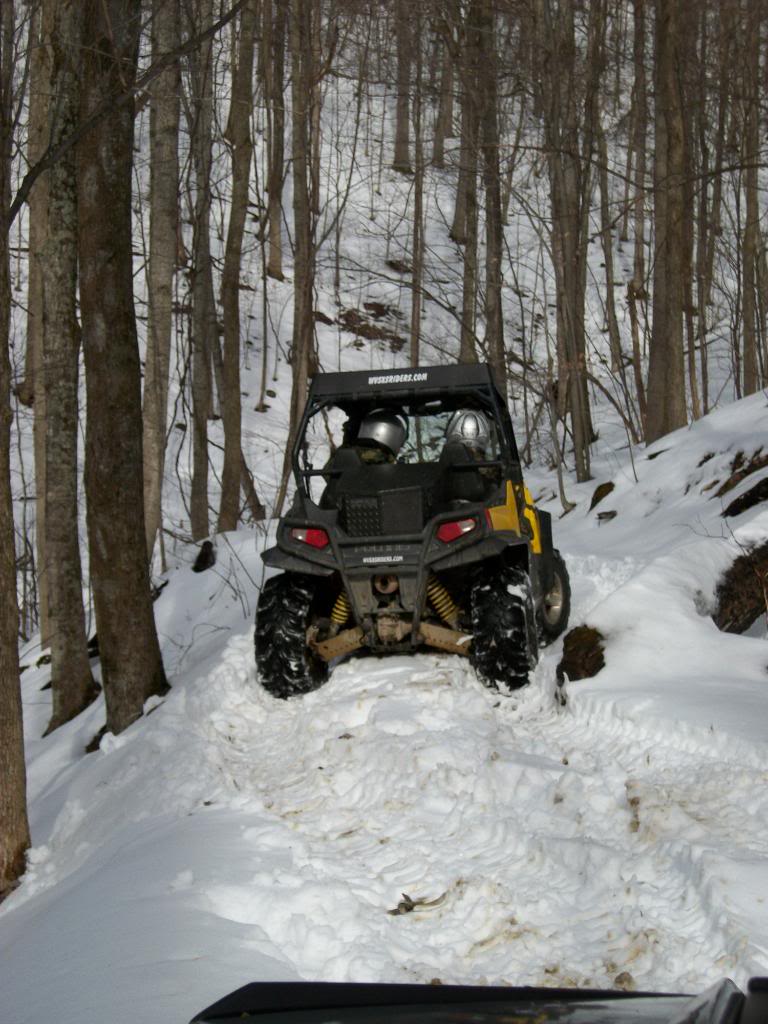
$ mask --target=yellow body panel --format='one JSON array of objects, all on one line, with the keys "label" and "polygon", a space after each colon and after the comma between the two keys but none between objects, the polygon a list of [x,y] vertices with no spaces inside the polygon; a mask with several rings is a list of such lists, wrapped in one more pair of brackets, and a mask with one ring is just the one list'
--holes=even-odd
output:
[{"label": "yellow body panel", "polygon": [[504,505],[491,507],[488,511],[493,529],[498,530],[513,531],[519,535],[521,531],[515,496],[511,481],[506,481],[506,499]]},{"label": "yellow body panel", "polygon": [[532,532],[531,543],[531,549],[534,554],[542,554],[541,535],[540,528],[537,514],[531,493],[525,485],[523,485],[523,492],[525,507],[523,514],[530,524]]},{"label": "yellow body panel", "polygon": [[510,481],[506,481],[506,500],[504,505],[491,507],[488,510],[493,530],[512,531],[522,536],[522,532],[518,510],[518,503],[524,507],[523,515],[529,524],[531,543],[531,549],[534,554],[542,554],[541,535],[538,518],[531,493],[526,486],[519,484],[514,486]]}]

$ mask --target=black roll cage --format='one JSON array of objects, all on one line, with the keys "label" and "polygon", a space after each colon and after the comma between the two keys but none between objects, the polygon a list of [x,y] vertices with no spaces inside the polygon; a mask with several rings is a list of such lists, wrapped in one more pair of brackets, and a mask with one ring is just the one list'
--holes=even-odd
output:
[{"label": "black roll cage", "polygon": [[[352,419],[355,415],[379,406],[386,407],[420,406],[436,400],[446,402],[446,409],[460,408],[465,404],[480,408],[491,416],[497,428],[501,459],[474,464],[476,469],[483,465],[506,467],[509,475],[516,483],[522,482],[519,455],[508,411],[499,392],[493,383],[489,368],[482,365],[469,367],[431,368],[442,377],[448,376],[446,371],[465,371],[466,376],[486,378],[473,382],[441,383],[435,386],[415,386],[383,390],[352,387],[347,390],[340,387],[336,394],[328,394],[328,385],[333,377],[341,385],[349,382],[355,384],[363,375],[357,372],[319,375],[314,378],[292,452],[292,463],[294,478],[303,498],[311,502],[311,496],[307,485],[310,478],[318,475],[331,476],[326,468],[305,468],[300,464],[309,420],[326,408],[339,408]],[[415,369],[414,376],[431,371]]]}]

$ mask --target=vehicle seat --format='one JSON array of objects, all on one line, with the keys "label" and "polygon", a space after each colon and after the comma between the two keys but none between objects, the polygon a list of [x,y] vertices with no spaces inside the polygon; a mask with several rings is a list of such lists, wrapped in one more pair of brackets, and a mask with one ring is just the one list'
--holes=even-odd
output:
[{"label": "vehicle seat", "polygon": [[473,465],[475,460],[472,454],[465,445],[458,441],[450,441],[445,444],[440,456],[439,462],[443,472],[443,495],[446,505],[456,501],[477,502],[484,501],[489,491],[488,484],[479,470],[453,468]]},{"label": "vehicle seat", "polygon": [[320,509],[338,509],[338,495],[345,489],[339,485],[345,475],[354,473],[362,468],[363,463],[359,453],[353,446],[341,446],[336,450],[327,463],[325,469],[331,471],[334,475],[329,477],[328,483],[320,499]]}]

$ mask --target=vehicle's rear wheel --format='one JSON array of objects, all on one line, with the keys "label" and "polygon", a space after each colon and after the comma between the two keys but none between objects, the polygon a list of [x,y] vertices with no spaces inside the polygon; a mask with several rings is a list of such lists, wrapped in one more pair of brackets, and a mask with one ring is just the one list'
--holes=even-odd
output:
[{"label": "vehicle's rear wheel", "polygon": [[558,550],[553,550],[553,577],[551,589],[543,596],[537,617],[540,640],[544,644],[550,643],[563,633],[567,626],[570,614],[571,596],[569,577],[565,563]]},{"label": "vehicle's rear wheel", "polygon": [[264,688],[274,696],[282,699],[310,692],[324,683],[328,676],[328,665],[307,647],[307,633],[316,584],[312,577],[289,573],[285,573],[267,580],[261,592],[256,613],[255,648],[256,663]]},{"label": "vehicle's rear wheel", "polygon": [[538,660],[538,647],[533,600],[529,576],[523,569],[513,567],[503,569],[478,581],[472,589],[471,610],[473,637],[470,656],[471,664],[484,684],[496,690],[500,685],[515,690],[528,682],[529,672]]}]

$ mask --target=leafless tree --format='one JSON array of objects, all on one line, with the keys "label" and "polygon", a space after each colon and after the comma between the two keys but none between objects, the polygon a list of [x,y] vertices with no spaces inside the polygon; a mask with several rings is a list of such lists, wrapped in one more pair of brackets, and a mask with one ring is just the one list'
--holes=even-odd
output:
[{"label": "leafless tree", "polygon": [[412,173],[410,154],[410,93],[413,45],[412,40],[411,5],[405,0],[395,0],[394,5],[395,31],[397,66],[397,98],[393,168],[397,171],[408,174]]},{"label": "leafless tree", "polygon": [[681,88],[681,49],[686,43],[680,32],[680,11],[674,0],[655,0],[655,101],[654,216],[655,238],[653,281],[653,321],[649,360],[647,428],[646,439],[650,442],[687,423],[683,343],[683,313],[684,287],[682,266],[685,174],[683,110]]},{"label": "leafless tree", "polygon": [[[193,460],[190,505],[192,539],[199,540],[209,535],[208,500],[209,457],[208,452],[208,421],[213,405],[212,361],[219,344],[210,239],[210,222],[212,199],[212,156],[213,86],[212,42],[210,38],[190,54],[191,78],[191,98],[188,115],[191,138],[195,188],[193,223],[192,294],[192,440]],[[213,0],[185,0],[189,34],[209,28],[213,21]]]},{"label": "leafless tree", "polygon": [[262,26],[259,68],[262,81],[267,123],[267,190],[268,194],[267,225],[269,246],[266,273],[275,280],[283,280],[282,218],[283,214],[282,198],[284,169],[285,121],[284,77],[285,50],[288,0],[263,0],[261,7]]},{"label": "leafless tree", "polygon": [[250,118],[253,101],[253,69],[257,15],[255,2],[251,0],[243,9],[240,18],[236,66],[233,70],[232,98],[225,135],[232,152],[232,196],[222,276],[222,300],[224,335],[222,377],[220,400],[224,432],[224,459],[218,529],[222,532],[237,529],[240,509],[241,452],[240,341],[240,274],[253,149],[250,131]]},{"label": "leafless tree", "polygon": [[[150,202],[149,255],[147,275],[148,315],[143,411],[145,530],[148,557],[151,561],[156,538],[162,522],[162,496],[166,442],[169,374],[173,325],[173,286],[177,252],[179,167],[178,146],[180,107],[180,71],[178,62],[172,62],[152,85],[149,98],[150,126]],[[180,39],[179,6],[164,0],[152,0],[152,61],[156,62],[178,48]]]},{"label": "leafless tree", "polygon": [[[91,578],[107,712],[107,728],[117,734],[139,717],[146,699],[167,690],[152,608],[144,526],[140,368],[133,297],[131,202],[133,143],[133,110],[124,104],[98,120],[80,143],[78,152],[80,289],[87,392],[86,461],[85,473]],[[118,95],[135,81],[142,0],[86,0],[83,13],[85,23],[82,68],[81,120],[87,121],[106,99]]]},{"label": "leafless tree", "polygon": [[[45,549],[47,557],[51,659],[52,713],[48,732],[73,718],[87,706],[99,692],[93,678],[88,657],[79,540],[78,503],[78,392],[80,333],[77,317],[77,183],[74,151],[70,150],[48,171],[45,217],[45,239],[39,255],[42,290],[42,379],[45,395]],[[76,0],[44,0],[44,44],[50,51],[48,142],[55,145],[75,129],[79,115],[79,71],[82,54],[82,5]]]},{"label": "leafless tree", "polygon": [[10,405],[10,271],[9,232],[10,184],[14,113],[13,86],[15,10],[13,0],[5,0],[0,6],[0,900],[13,886],[25,869],[25,853],[30,843],[26,804],[26,781],[18,651],[18,613],[16,587],[15,542],[10,467],[10,436],[12,416]]}]

